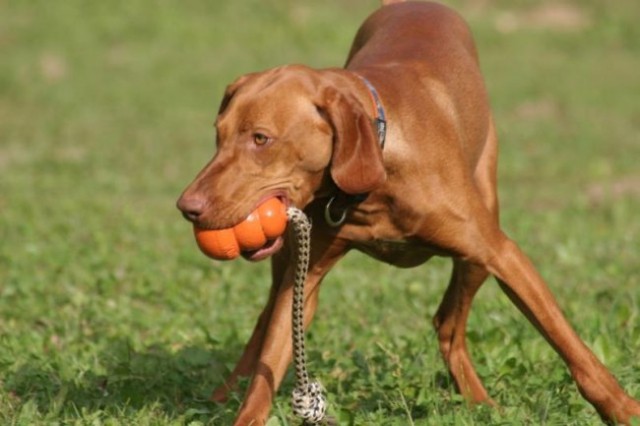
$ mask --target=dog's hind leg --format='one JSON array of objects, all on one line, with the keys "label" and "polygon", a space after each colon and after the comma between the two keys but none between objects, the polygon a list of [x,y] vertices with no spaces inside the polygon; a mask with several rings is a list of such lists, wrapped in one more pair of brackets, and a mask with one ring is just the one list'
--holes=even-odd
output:
[{"label": "dog's hind leg", "polygon": [[[441,354],[459,391],[468,401],[476,403],[484,402],[494,405],[483,385],[474,368],[466,346],[466,324],[473,299],[479,288],[485,281],[489,275],[488,271],[481,266],[467,262],[461,259],[454,259],[453,270],[449,285],[436,314],[432,320],[438,334]],[[497,222],[499,216],[496,190],[497,138],[493,121],[490,120],[486,142],[483,144],[473,177],[480,198],[493,219]]]},{"label": "dog's hind leg", "polygon": [[515,243],[499,233],[490,244],[493,250],[486,264],[491,273],[495,275],[504,291],[513,302],[540,332],[566,363],[582,395],[591,403],[606,422],[631,424],[631,417],[640,418],[640,403],[627,395],[610,372],[604,366],[578,336],[562,313],[550,291],[529,260]]},{"label": "dog's hind leg", "polygon": [[450,282],[442,301],[434,318],[433,323],[438,335],[441,354],[457,387],[458,391],[469,401],[475,403],[485,402],[493,404],[474,368],[466,346],[466,325],[473,298],[490,273],[478,266],[456,259],[454,263],[453,271]]}]

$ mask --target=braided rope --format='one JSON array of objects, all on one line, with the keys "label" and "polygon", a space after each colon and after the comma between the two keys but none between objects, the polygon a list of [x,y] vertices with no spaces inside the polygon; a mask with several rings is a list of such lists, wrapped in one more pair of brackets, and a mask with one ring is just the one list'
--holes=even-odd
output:
[{"label": "braided rope", "polygon": [[306,366],[304,326],[304,286],[307,275],[310,255],[310,245],[311,223],[305,214],[297,208],[291,207],[287,210],[288,219],[293,226],[297,246],[296,257],[296,265],[293,292],[292,324],[293,332],[293,355],[296,378],[296,384],[292,394],[292,407],[295,415],[303,419],[304,423],[314,425],[324,421],[327,403],[322,387],[317,381],[310,381]]}]

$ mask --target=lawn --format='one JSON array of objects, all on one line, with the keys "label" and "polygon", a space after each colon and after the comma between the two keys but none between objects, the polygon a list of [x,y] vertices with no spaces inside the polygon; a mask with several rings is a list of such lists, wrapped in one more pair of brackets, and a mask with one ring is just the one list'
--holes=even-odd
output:
[{"label": "lawn", "polygon": [[[241,403],[241,393],[224,406],[206,400],[232,367],[250,333],[268,292],[268,263],[212,262],[198,252],[188,226],[174,207],[177,196],[214,151],[213,122],[224,86],[240,74],[294,61],[318,67],[342,65],[357,26],[378,4],[378,0],[322,1],[267,0],[154,2],[145,0],[99,2],[31,0],[0,3],[0,425],[228,425]],[[575,328],[631,394],[640,397],[640,103],[640,29],[638,0],[494,1],[452,1],[475,33],[501,139],[499,179],[503,226],[537,264]],[[326,279],[316,320],[307,336],[311,369],[327,388],[331,413],[345,425],[599,425],[597,414],[579,395],[562,362],[491,281],[480,291],[470,318],[468,343],[488,391],[503,409],[467,408],[448,380],[430,323],[447,283],[451,262],[441,258],[415,269],[397,270],[353,252]],[[289,373],[274,405],[269,426],[294,424],[288,401],[294,378]]]}]

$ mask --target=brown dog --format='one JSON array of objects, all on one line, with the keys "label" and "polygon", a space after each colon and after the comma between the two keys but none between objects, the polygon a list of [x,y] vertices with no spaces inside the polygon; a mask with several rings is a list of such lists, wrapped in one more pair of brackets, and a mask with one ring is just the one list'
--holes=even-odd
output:
[{"label": "brown dog", "polygon": [[[358,32],[345,69],[314,70],[303,66],[286,66],[241,77],[227,88],[217,119],[217,154],[185,191],[177,204],[187,219],[204,228],[225,228],[240,222],[264,200],[274,196],[305,211],[313,220],[311,265],[306,285],[305,322],[310,323],[317,305],[319,285],[324,275],[349,249],[357,249],[385,262],[404,267],[420,265],[436,254],[453,258],[453,275],[434,320],[443,357],[460,392],[471,402],[492,402],[475,371],[465,344],[465,327],[473,297],[488,275],[494,275],[502,288],[565,361],[582,394],[606,421],[628,423],[632,416],[640,416],[640,404],[625,393],[613,377],[573,331],[541,277],[521,250],[499,228],[496,188],[497,139],[474,44],[465,22],[451,10],[433,3],[401,2],[384,6],[367,19]],[[290,244],[280,239],[244,256],[255,261],[272,255],[272,291],[242,356],[227,382],[212,395],[221,402],[240,376],[253,376],[235,425],[263,424],[292,356],[291,342],[292,266]],[[382,148],[384,132],[383,117],[389,121],[386,142]]]}]

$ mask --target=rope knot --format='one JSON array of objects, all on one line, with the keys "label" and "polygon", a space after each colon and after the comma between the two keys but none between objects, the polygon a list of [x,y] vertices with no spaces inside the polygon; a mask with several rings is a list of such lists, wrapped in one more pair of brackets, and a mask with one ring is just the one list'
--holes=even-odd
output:
[{"label": "rope knot", "polygon": [[327,402],[323,392],[322,386],[317,381],[313,381],[304,386],[299,386],[294,389],[292,393],[292,407],[295,414],[306,422],[312,424],[318,424],[324,419],[327,406]]}]

